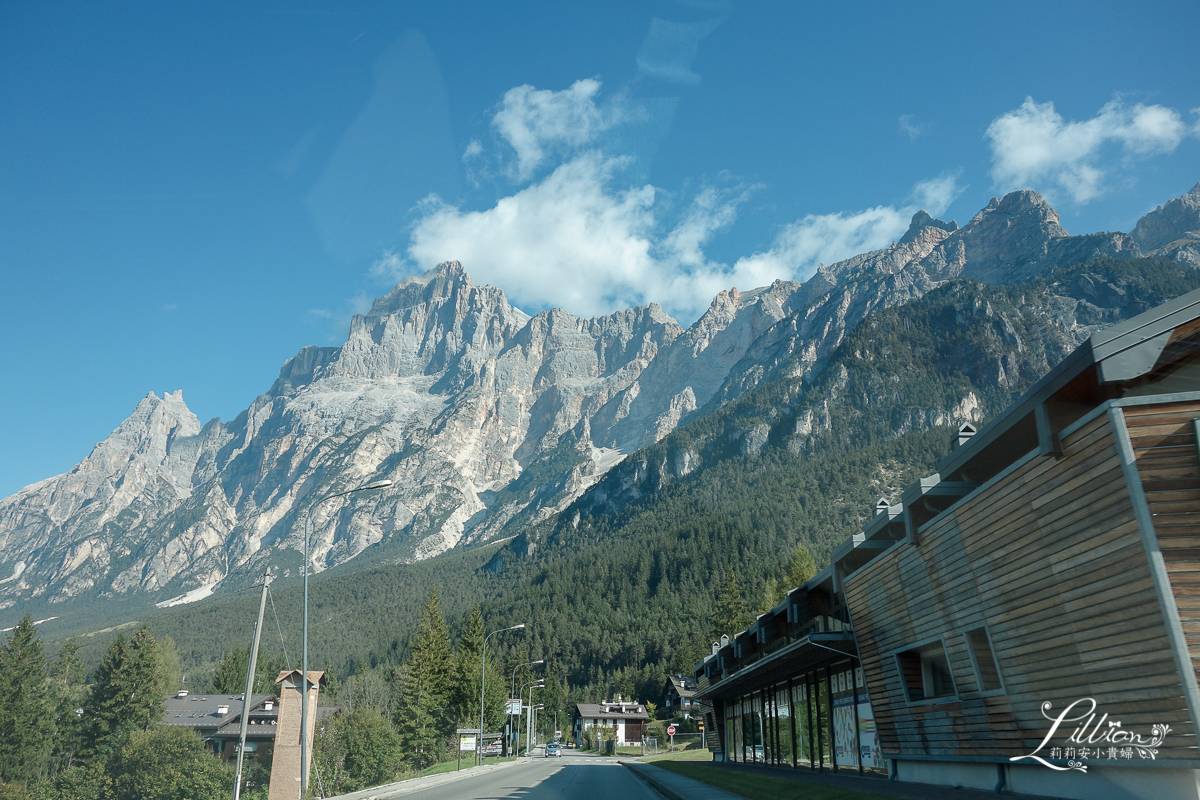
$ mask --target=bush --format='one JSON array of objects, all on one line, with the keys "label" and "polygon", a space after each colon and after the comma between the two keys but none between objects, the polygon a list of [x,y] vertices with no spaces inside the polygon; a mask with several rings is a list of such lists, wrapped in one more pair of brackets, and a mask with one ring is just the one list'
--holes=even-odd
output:
[{"label": "bush", "polygon": [[208,751],[198,734],[189,729],[163,726],[156,726],[148,730],[132,732],[128,742],[119,752],[113,771],[113,800],[225,800],[232,792],[233,772]]}]

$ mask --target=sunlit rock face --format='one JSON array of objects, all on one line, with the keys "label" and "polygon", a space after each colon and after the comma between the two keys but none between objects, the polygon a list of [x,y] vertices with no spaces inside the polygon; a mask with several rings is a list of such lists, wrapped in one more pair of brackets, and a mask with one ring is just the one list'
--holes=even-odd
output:
[{"label": "sunlit rock face", "polygon": [[[268,562],[290,575],[299,571],[306,511],[316,498],[382,478],[393,480],[393,488],[332,499],[312,512],[311,564],[317,571],[372,553],[370,562],[427,559],[454,547],[510,535],[567,507],[630,453],[659,441],[681,425],[781,375],[807,380],[819,374],[845,335],[875,311],[913,300],[950,279],[965,276],[999,284],[1022,279],[1050,266],[1106,255],[1127,258],[1148,248],[1183,261],[1194,258],[1200,187],[1148,215],[1133,233],[1070,237],[1038,194],[1019,191],[992,202],[962,228],[920,212],[896,244],[819,269],[808,280],[721,291],[700,318],[685,330],[655,303],[585,320],[557,308],[531,316],[512,306],[501,289],[476,285],[461,264],[452,261],[402,282],[354,321],[342,347],[306,347],[284,364],[272,387],[232,421],[200,424],[179,393],[146,396],[119,427],[70,472],[34,484],[0,502],[0,609],[30,598],[57,601],[86,596],[131,597],[143,593],[162,602],[241,584]],[[701,466],[698,452],[684,449],[654,468],[685,476]],[[739,441],[747,455],[763,450],[764,430],[748,427]]]}]

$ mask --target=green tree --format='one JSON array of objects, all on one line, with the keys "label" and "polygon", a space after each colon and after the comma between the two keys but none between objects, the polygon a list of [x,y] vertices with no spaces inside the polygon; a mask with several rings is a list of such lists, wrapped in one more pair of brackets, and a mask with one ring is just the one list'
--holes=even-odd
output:
[{"label": "green tree", "polygon": [[784,575],[779,579],[769,580],[765,586],[763,599],[760,605],[760,613],[764,613],[784,600],[788,592],[797,587],[802,585],[816,575],[817,571],[816,562],[808,548],[803,544],[798,544],[793,551]]},{"label": "green tree", "polygon": [[[225,652],[222,659],[217,665],[210,680],[207,692],[218,694],[240,694],[244,691],[247,672],[249,667],[250,644],[242,643]],[[260,645],[256,666],[252,694],[274,694],[275,680],[281,671],[287,669],[282,654],[267,654]]]},{"label": "green tree", "polygon": [[712,628],[716,636],[723,634],[733,635],[745,629],[751,621],[751,614],[744,598],[741,585],[733,568],[728,568],[723,576],[716,607],[712,620]]},{"label": "green tree", "polygon": [[[472,612],[455,654],[451,688],[453,719],[465,727],[477,727],[479,723],[481,667],[481,655],[486,634],[481,611],[477,605]],[[486,666],[487,674],[484,687],[486,693],[484,726],[487,730],[493,731],[499,728],[504,719],[504,700],[508,690],[498,666],[500,662],[494,637]]]},{"label": "green tree", "polygon": [[50,758],[54,728],[54,716],[42,646],[30,615],[26,614],[0,648],[0,780],[29,786],[46,774]]},{"label": "green tree", "polygon": [[132,732],[147,729],[161,718],[161,704],[166,692],[159,648],[152,634],[144,626],[126,641],[122,633],[118,635],[96,671],[91,692],[84,707],[83,723],[84,755],[106,759],[122,747]]},{"label": "green tree", "polygon": [[435,589],[424,608],[411,648],[411,654],[403,671],[401,695],[396,721],[406,759],[415,767],[422,768],[436,762],[440,756],[452,722],[448,707],[452,663],[449,636]]},{"label": "green tree", "polygon": [[319,762],[327,793],[340,794],[381,785],[394,779],[400,766],[401,754],[400,738],[390,723],[374,709],[364,706],[348,712],[339,713],[322,726],[320,734],[323,741],[313,749]]},{"label": "green tree", "polygon": [[111,781],[102,762],[96,760],[83,765],[72,767],[58,774],[48,786],[48,791],[44,791],[43,795],[54,800],[106,800],[110,797]]},{"label": "green tree", "polygon": [[232,791],[233,771],[209,752],[198,734],[188,728],[156,726],[150,729],[132,732],[127,742],[119,751],[112,767],[112,800],[225,800]]},{"label": "green tree", "polygon": [[67,770],[76,765],[76,759],[82,745],[82,727],[79,713],[87,699],[86,673],[82,660],[78,654],[80,645],[77,639],[73,637],[63,644],[57,659],[50,667],[49,675],[51,699],[53,706],[55,732],[52,756],[52,773]]}]

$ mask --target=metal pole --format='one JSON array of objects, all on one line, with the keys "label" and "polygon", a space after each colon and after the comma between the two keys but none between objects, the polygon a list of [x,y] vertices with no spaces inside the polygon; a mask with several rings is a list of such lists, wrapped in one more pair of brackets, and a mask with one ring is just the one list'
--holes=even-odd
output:
[{"label": "metal pole", "polygon": [[[524,663],[516,666],[513,671],[510,686],[510,693],[509,698],[511,699],[516,692],[515,681],[515,674],[522,666],[530,666],[544,663],[543,659],[533,661]],[[519,707],[517,717],[517,722],[515,735],[510,735],[510,739],[514,753],[519,746],[519,729],[521,712]],[[513,727],[511,709],[509,715],[510,734]]]},{"label": "metal pole", "polygon": [[308,642],[309,542],[312,513],[324,502],[331,499],[357,492],[382,488],[392,485],[392,481],[385,479],[352,489],[328,494],[309,506],[306,513],[304,540],[303,587],[303,630],[301,691],[302,695],[300,742],[301,750],[301,796],[306,794],[308,787],[309,757],[308,748],[308,697],[309,693],[308,664]]},{"label": "metal pole", "polygon": [[[525,689],[538,683],[541,679],[539,681],[535,681],[528,683],[522,685],[518,699],[519,701],[524,697]],[[518,715],[517,744],[519,748],[519,738],[520,715]],[[528,706],[522,706],[522,713],[526,710]],[[529,694],[532,698],[532,689]]]},{"label": "metal pole", "polygon": [[251,696],[261,635],[261,631],[270,579],[269,573],[264,571],[260,606],[254,632],[243,699],[237,757],[233,800],[239,800],[240,796],[244,757],[248,725],[248,718],[251,705]]},{"label": "metal pole", "polygon": [[517,625],[495,631],[487,635],[484,640],[482,648],[481,670],[480,721],[480,732],[478,740],[478,764],[483,765],[483,743],[484,721],[485,688],[486,672],[486,652],[487,642],[492,636],[503,632],[515,630],[524,629],[526,624],[522,623]]},{"label": "metal pole", "polygon": [[534,717],[532,699],[533,690],[537,688],[544,688],[544,684],[540,685],[530,685],[530,691],[529,714],[527,734],[527,755],[531,752],[532,748],[531,744],[534,721]]}]

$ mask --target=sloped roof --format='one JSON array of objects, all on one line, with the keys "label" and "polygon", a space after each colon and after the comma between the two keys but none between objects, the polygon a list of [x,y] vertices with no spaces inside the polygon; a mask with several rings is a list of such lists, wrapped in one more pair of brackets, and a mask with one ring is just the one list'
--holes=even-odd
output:
[{"label": "sloped roof", "polygon": [[630,710],[611,710],[621,708],[622,704],[615,703],[603,704],[581,703],[576,705],[578,717],[594,719],[639,719],[650,720],[643,704],[624,704],[625,708]]},{"label": "sloped roof", "polygon": [[[167,725],[187,727],[199,730],[217,729],[239,718],[243,707],[242,695],[214,694],[190,694],[185,696],[173,695],[164,701],[161,723]],[[251,694],[251,716],[276,716],[278,708],[277,702],[272,711],[266,713],[262,707],[266,701],[274,699],[272,695],[266,694],[257,695]],[[221,707],[227,707],[225,714],[218,713]]]},{"label": "sloped roof", "polygon": [[681,698],[690,698],[695,694],[696,688],[696,682],[694,678],[675,675],[670,675],[669,680],[670,684]]}]

